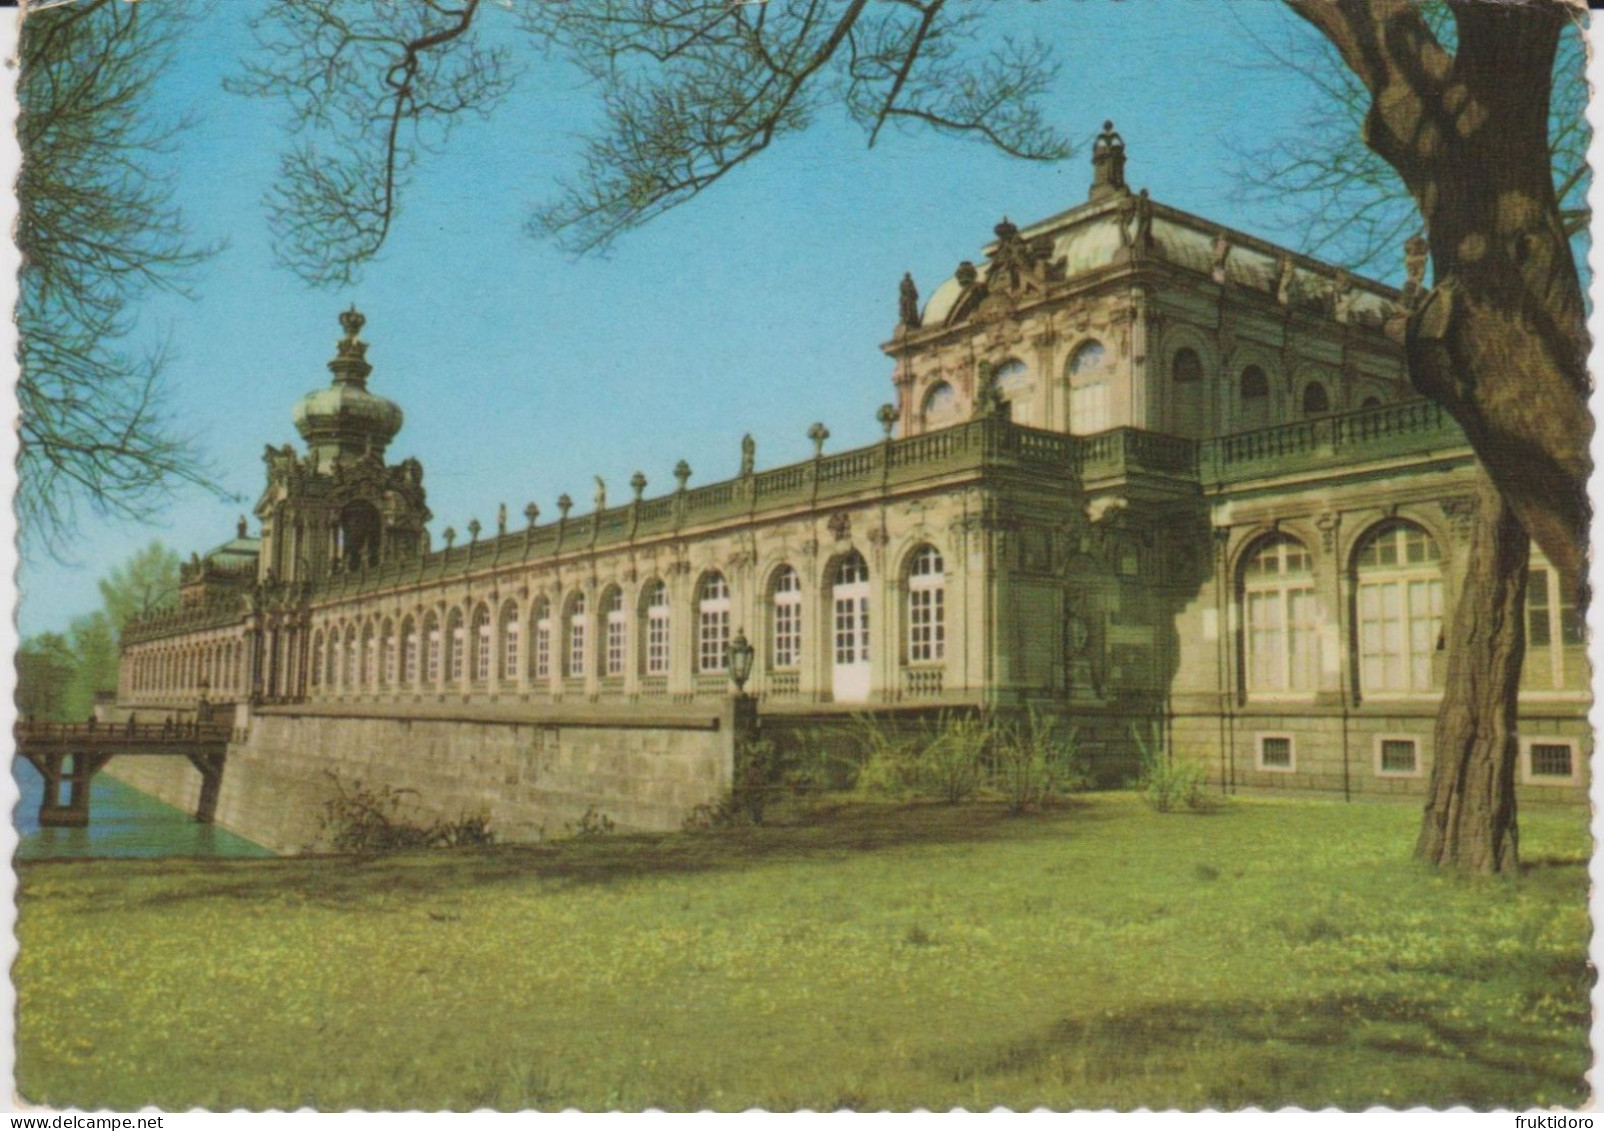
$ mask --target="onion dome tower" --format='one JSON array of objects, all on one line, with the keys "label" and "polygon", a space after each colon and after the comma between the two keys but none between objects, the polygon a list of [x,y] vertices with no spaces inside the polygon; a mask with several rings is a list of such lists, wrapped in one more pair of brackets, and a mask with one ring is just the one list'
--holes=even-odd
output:
[{"label": "onion dome tower", "polygon": [[367,344],[358,337],[366,318],[353,306],[338,316],[346,336],[338,342],[336,356],[327,364],[334,377],[330,386],[307,394],[295,406],[292,418],[316,465],[327,467],[337,459],[350,462],[371,452],[382,460],[386,447],[403,425],[403,413],[396,403],[367,391],[366,381],[373,368],[365,359]]}]

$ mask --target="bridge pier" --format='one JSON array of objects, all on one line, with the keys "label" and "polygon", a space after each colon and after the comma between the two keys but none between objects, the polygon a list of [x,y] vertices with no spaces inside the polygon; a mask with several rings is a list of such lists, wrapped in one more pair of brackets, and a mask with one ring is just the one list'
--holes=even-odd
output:
[{"label": "bridge pier", "polygon": [[189,752],[188,757],[192,765],[200,772],[202,780],[195,816],[197,823],[213,824],[221,786],[225,757],[225,753],[211,753]]},{"label": "bridge pier", "polygon": [[[92,778],[110,759],[109,755],[84,752],[75,752],[67,754],[55,753],[27,756],[44,780],[45,786],[38,813],[39,827],[85,827],[89,824]],[[67,786],[67,801],[62,801],[62,787]]]}]

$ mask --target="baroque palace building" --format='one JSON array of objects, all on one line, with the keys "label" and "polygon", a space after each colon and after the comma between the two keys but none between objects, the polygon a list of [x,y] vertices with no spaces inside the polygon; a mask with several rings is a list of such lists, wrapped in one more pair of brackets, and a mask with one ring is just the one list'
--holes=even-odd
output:
[{"label": "baroque palace building", "polygon": [[[1125,184],[1125,144],[1109,125],[1095,144],[1089,200],[1024,228],[1003,220],[979,262],[966,261],[921,304],[909,278],[889,344],[895,400],[880,411],[884,440],[852,451],[826,452],[827,430],[814,424],[812,460],[758,471],[749,438],[736,477],[696,487],[682,461],[671,492],[649,495],[640,472],[621,501],[598,484],[590,512],[537,512],[431,536],[420,462],[386,462],[402,411],[370,390],[361,314],[346,312],[330,385],[304,396],[293,415],[305,449],[268,447],[257,537],[246,532],[184,565],[179,605],[126,629],[119,699],[124,710],[167,712],[235,702],[241,720],[266,715],[442,720],[444,725],[665,718],[729,700],[728,649],[739,630],[757,649],[749,689],[766,729],[862,712],[908,715],[938,709],[1035,710],[1068,720],[1106,781],[1128,773],[1137,740],[1156,734],[1173,756],[1204,760],[1219,786],[1367,793],[1422,792],[1429,774],[1446,639],[1484,476],[1455,422],[1409,387],[1399,343],[1404,316],[1423,290],[1425,241],[1411,241],[1402,292],[1149,199]],[[1520,780],[1526,798],[1581,799],[1589,742],[1584,624],[1536,553],[1527,599]]]}]

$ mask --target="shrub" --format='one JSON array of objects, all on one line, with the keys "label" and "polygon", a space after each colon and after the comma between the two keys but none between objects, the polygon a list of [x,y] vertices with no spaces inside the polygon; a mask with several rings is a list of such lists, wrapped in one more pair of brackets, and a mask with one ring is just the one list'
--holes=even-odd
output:
[{"label": "shrub", "polygon": [[577,837],[593,837],[611,834],[616,829],[612,819],[592,806],[585,811],[577,825],[571,823],[568,827],[571,834]]},{"label": "shrub", "polygon": [[920,792],[954,804],[974,798],[984,775],[986,750],[993,740],[994,730],[990,717],[978,714],[949,714],[944,711],[937,721],[935,734],[919,746],[916,778]]},{"label": "shrub", "polygon": [[1141,773],[1136,786],[1149,805],[1157,812],[1166,813],[1182,806],[1197,813],[1214,807],[1215,800],[1207,791],[1207,772],[1201,764],[1188,760],[1176,761],[1167,757],[1156,740],[1151,743],[1145,740],[1134,725],[1130,732],[1140,754]]},{"label": "shrub", "polygon": [[417,811],[417,791],[390,787],[368,788],[360,780],[348,783],[332,772],[325,772],[334,786],[334,796],[325,801],[321,825],[324,840],[339,852],[380,853],[417,849],[491,845],[494,840],[487,813],[479,812],[465,814],[453,819],[435,818]]},{"label": "shrub", "polygon": [[860,715],[854,717],[854,729],[859,747],[860,763],[854,787],[858,792],[872,796],[903,797],[919,791],[921,749],[931,739],[928,734],[898,732],[872,716]]},{"label": "shrub", "polygon": [[1032,707],[1024,720],[1011,726],[997,728],[992,745],[991,784],[1008,799],[1010,812],[1016,814],[1047,807],[1062,800],[1067,793],[1087,789],[1090,778],[1079,755],[1075,729],[1071,727],[1059,736],[1054,720],[1044,717]]}]

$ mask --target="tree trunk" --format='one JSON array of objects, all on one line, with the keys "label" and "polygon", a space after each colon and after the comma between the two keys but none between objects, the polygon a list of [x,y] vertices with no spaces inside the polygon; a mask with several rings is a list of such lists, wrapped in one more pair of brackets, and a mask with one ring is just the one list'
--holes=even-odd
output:
[{"label": "tree trunk", "polygon": [[1444,695],[1436,722],[1431,787],[1415,855],[1436,865],[1483,873],[1512,870],[1518,865],[1515,787],[1517,696],[1525,643],[1523,620],[1529,541],[1511,506],[1494,490],[1484,489],[1477,503],[1467,569],[1453,615]]}]

